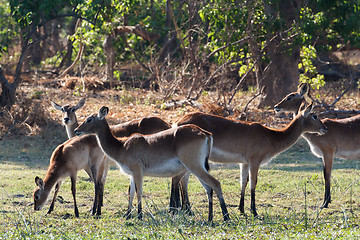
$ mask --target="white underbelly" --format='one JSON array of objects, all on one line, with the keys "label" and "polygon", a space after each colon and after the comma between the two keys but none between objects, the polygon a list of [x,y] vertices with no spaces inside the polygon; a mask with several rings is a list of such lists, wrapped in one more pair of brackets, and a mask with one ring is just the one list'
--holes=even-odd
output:
[{"label": "white underbelly", "polygon": [[[359,149],[353,149],[355,150],[347,149],[348,150],[336,149],[336,150],[334,154],[334,157],[345,159],[360,159],[360,147],[359,145]],[[312,142],[308,141],[312,153],[316,156],[322,158],[324,154],[318,147],[310,143]]]},{"label": "white underbelly", "polygon": [[171,177],[176,175],[182,172],[185,168],[179,160],[178,158],[172,158],[161,162],[160,164],[154,165],[149,165],[148,167],[144,169],[144,176],[159,177]]},{"label": "white underbelly", "polygon": [[337,150],[335,153],[335,157],[346,159],[360,159],[360,147],[359,145],[359,149],[356,149],[352,151],[350,150]]},{"label": "white underbelly", "polygon": [[[180,173],[185,170],[185,168],[179,160],[178,158],[173,158],[169,159],[163,160],[155,164],[148,164],[145,166],[143,166],[143,176],[158,177],[172,177]],[[117,163],[120,168],[120,170],[124,173],[128,175],[133,175],[133,173],[131,169],[126,165],[125,164]]]},{"label": "white underbelly", "polygon": [[213,147],[210,156],[210,160],[214,162],[227,163],[247,163],[247,161],[244,155],[242,154],[225,151],[221,149]]}]

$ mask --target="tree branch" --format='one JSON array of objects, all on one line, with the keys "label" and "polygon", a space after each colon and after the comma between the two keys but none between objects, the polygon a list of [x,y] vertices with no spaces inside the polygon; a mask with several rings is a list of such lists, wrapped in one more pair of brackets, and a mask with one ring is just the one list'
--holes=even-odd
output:
[{"label": "tree branch", "polygon": [[233,42],[229,44],[227,44],[219,48],[218,48],[209,54],[207,55],[207,59],[208,59],[218,52],[226,48],[234,45],[237,44],[241,43],[251,38],[249,37],[245,37],[237,41]]},{"label": "tree branch", "polygon": [[229,100],[228,105],[228,107],[231,103],[237,91],[239,90],[240,86],[248,75],[254,68],[257,63],[258,59],[256,59],[254,63],[250,69],[248,69],[248,70],[242,77],[238,83],[233,91],[233,92]]},{"label": "tree branch", "polygon": [[125,46],[129,48],[131,52],[134,56],[137,62],[146,70],[150,72],[152,72],[151,69],[146,66],[140,59],[137,55],[134,49],[128,44],[127,39],[124,40]]},{"label": "tree branch", "polygon": [[139,36],[145,40],[152,42],[155,42],[160,36],[160,34],[156,33],[152,33],[144,29],[138,24],[135,26],[119,26],[114,29],[114,34],[117,35],[125,33],[132,33]]},{"label": "tree branch", "polygon": [[59,79],[65,76],[75,65],[79,60],[83,52],[84,46],[82,40],[79,45],[79,50],[77,55],[75,59],[71,65],[60,74],[57,78]]},{"label": "tree branch", "polygon": [[[84,46],[82,39],[80,38],[79,50],[77,55],[75,59],[71,65],[60,74],[57,78],[58,79],[59,79],[65,76],[75,65],[79,60],[80,59],[83,52]],[[81,23],[81,19],[78,19],[75,26],[75,32],[78,27],[79,27]]]}]

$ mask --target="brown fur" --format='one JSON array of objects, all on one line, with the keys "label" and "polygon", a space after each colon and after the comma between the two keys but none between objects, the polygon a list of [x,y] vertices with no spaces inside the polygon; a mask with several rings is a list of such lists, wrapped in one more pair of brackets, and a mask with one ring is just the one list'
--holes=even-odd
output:
[{"label": "brown fur", "polygon": [[295,143],[302,133],[307,132],[319,132],[325,129],[324,125],[314,115],[310,113],[310,109],[307,109],[297,116],[292,123],[284,129],[280,130],[269,128],[258,123],[251,123],[233,120],[213,115],[198,112],[188,114],[182,118],[177,123],[178,126],[186,124],[194,124],[212,133],[213,135],[213,146],[210,158],[213,162],[232,163],[240,163],[241,171],[241,180],[242,186],[240,203],[239,207],[241,212],[244,213],[244,201],[245,189],[250,177],[251,201],[251,209],[254,215],[257,215],[255,204],[255,190],[258,172],[260,165],[270,160],[276,155],[290,147]]},{"label": "brown fur", "polygon": [[[322,158],[324,168],[325,190],[323,207],[327,208],[329,203],[331,203],[331,174],[334,157],[349,159],[355,159],[360,158],[360,114],[346,119],[323,119],[322,121],[329,131],[324,135],[319,135],[308,133],[304,134],[303,136],[307,141],[314,155]],[[310,85],[306,84],[302,84],[299,88],[297,92],[290,93],[285,98],[275,105],[275,109],[277,112],[286,111],[293,112],[295,115],[298,111],[300,104],[306,101],[305,96],[309,94]]]},{"label": "brown fur", "polygon": [[[48,214],[52,212],[55,204],[56,197],[62,181],[65,177],[70,176],[72,180],[72,184],[76,184],[76,179],[77,171],[84,169],[95,183],[95,195],[92,213],[100,216],[103,194],[103,189],[106,179],[108,169],[112,161],[105,159],[103,153],[97,143],[95,136],[89,136],[70,138],[74,136],[73,131],[78,125],[75,113],[75,111],[84,105],[85,100],[83,99],[78,102],[76,106],[72,106],[68,105],[62,106],[52,102],[53,107],[63,112],[63,122],[66,127],[70,139],[57,147],[54,151],[51,158],[49,167],[43,180],[39,178],[44,184],[49,191],[41,191],[37,181],[37,186],[34,191],[34,200],[35,210],[39,210],[45,204],[51,189],[56,184],[55,191]],[[117,137],[129,136],[134,133],[138,132],[146,134],[159,131],[170,128],[170,125],[159,118],[153,117],[129,121],[128,122],[111,127]],[[177,185],[181,183],[185,191],[187,191],[186,181],[181,174],[173,178],[173,184]],[[185,207],[190,208],[190,204],[186,194],[183,193]],[[172,196],[170,206],[174,208],[178,207],[179,203],[175,202],[174,196]],[[77,206],[74,205],[75,211],[75,215],[78,215]],[[76,191],[73,190],[73,197],[75,203],[75,198]],[[76,186],[72,186],[72,190],[76,188]]]},{"label": "brown fur", "polygon": [[200,180],[207,192],[209,200],[209,220],[212,220],[212,189],[216,192],[219,199],[225,221],[229,218],[222,194],[220,183],[208,173],[205,168],[207,159],[210,153],[212,141],[211,134],[194,125],[188,125],[170,129],[157,133],[148,135],[134,134],[126,140],[122,139],[116,139],[110,130],[105,118],[108,113],[108,108],[102,107],[97,115],[92,115],[74,131],[77,134],[95,134],[102,149],[109,158],[117,162],[124,172],[131,176],[131,183],[129,205],[127,215],[130,215],[132,204],[132,199],[136,190],[138,202],[138,217],[142,219],[142,208],[141,204],[142,192],[142,184],[144,176],[168,177],[180,174],[188,169]]}]

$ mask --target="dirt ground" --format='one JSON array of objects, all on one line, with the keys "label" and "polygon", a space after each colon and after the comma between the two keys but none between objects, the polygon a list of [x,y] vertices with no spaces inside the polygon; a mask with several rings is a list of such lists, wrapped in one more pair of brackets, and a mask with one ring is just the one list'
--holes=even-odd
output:
[{"label": "dirt ground", "polygon": [[[7,148],[16,150],[26,146],[43,142],[48,145],[59,144],[68,138],[61,123],[61,112],[54,109],[50,103],[54,101],[61,105],[69,104],[74,105],[82,98],[86,98],[85,106],[77,111],[78,121],[82,122],[87,116],[98,111],[101,106],[108,106],[110,110],[108,119],[110,124],[115,124],[147,116],[155,116],[160,117],[171,124],[184,114],[194,111],[201,111],[220,115],[235,119],[246,119],[250,121],[257,121],[271,127],[280,128],[286,125],[290,120],[289,115],[277,116],[271,108],[261,110],[256,108],[256,99],[250,104],[247,113],[243,112],[245,106],[256,92],[240,92],[236,95],[231,107],[233,111],[230,116],[227,111],[216,103],[216,93],[206,93],[196,102],[192,104],[185,104],[170,108],[168,102],[164,101],[161,93],[142,89],[111,90],[102,88],[101,82],[92,77],[83,79],[87,88],[83,89],[81,85],[82,80],[73,78],[58,82],[43,78],[27,77],[17,92],[17,101],[10,111],[0,110],[0,142],[3,147],[7,144],[5,140],[14,141],[15,146]],[[346,82],[330,82],[319,90],[312,90],[311,96],[324,104],[330,105],[347,87]],[[335,110],[360,110],[359,87],[346,93],[335,105]],[[184,99],[175,95],[169,103]],[[67,81],[75,81],[75,85],[68,86]],[[319,107],[318,112],[325,111]]]}]

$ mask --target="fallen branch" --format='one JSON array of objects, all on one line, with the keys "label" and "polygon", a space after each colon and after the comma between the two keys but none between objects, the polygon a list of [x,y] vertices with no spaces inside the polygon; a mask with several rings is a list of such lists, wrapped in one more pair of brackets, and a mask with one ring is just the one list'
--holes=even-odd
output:
[{"label": "fallen branch", "polygon": [[184,99],[186,100],[181,100],[175,101],[177,100],[171,100],[164,103],[163,106],[164,109],[176,109],[178,107],[183,107],[185,105],[191,106],[196,108],[200,110],[200,104],[196,103],[190,99]]},{"label": "fallen branch", "polygon": [[356,86],[358,79],[354,77],[352,77],[351,82],[350,82],[348,87],[335,99],[333,103],[328,106],[330,107],[334,107],[337,102],[341,99],[341,97],[345,95],[348,91]]},{"label": "fallen branch", "polygon": [[332,116],[339,117],[341,115],[344,117],[342,118],[349,117],[355,115],[360,114],[360,111],[356,110],[336,110],[332,109],[330,110],[329,110],[322,112],[317,115],[320,117],[329,117],[329,115],[334,115]]}]

